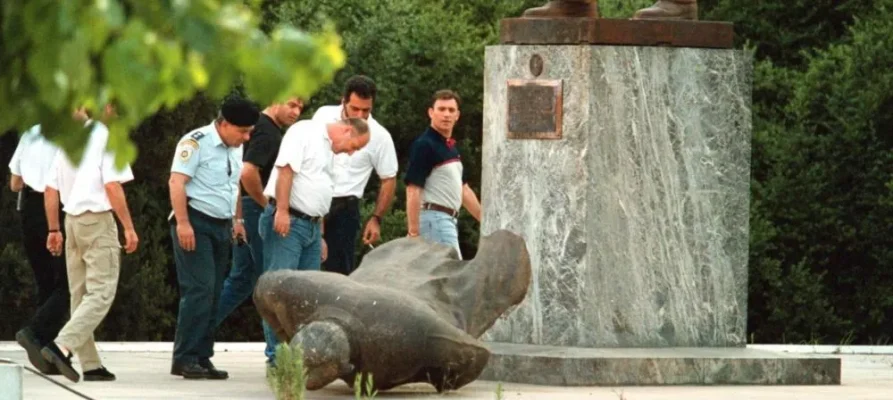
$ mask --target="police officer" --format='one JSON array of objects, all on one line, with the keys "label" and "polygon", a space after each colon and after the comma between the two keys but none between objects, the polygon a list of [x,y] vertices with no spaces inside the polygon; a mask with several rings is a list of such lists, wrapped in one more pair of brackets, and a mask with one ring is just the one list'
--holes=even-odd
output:
[{"label": "police officer", "polygon": [[233,240],[244,239],[245,231],[240,216],[239,178],[242,169],[243,143],[247,141],[259,117],[258,108],[248,100],[232,97],[225,101],[217,118],[210,124],[190,132],[180,139],[172,165],[169,186],[173,211],[170,230],[172,238],[180,292],[180,299],[171,373],[189,379],[228,379],[226,371],[216,369],[212,363],[217,308]]}]

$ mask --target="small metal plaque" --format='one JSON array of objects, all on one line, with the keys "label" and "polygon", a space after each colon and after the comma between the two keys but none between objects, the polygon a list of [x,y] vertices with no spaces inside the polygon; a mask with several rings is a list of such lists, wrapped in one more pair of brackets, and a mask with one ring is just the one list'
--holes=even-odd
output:
[{"label": "small metal plaque", "polygon": [[507,137],[511,139],[562,139],[562,112],[563,97],[561,80],[507,80]]},{"label": "small metal plaque", "polygon": [[537,77],[542,74],[543,70],[544,64],[543,58],[538,54],[534,54],[531,58],[529,62],[530,71],[533,77]]}]

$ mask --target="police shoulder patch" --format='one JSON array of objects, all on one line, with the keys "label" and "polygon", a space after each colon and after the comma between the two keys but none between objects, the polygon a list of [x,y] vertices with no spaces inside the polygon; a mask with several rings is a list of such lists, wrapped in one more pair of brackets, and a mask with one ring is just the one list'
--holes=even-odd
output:
[{"label": "police shoulder patch", "polygon": [[183,140],[178,144],[177,151],[177,155],[181,162],[188,162],[191,157],[195,151],[199,149],[199,144],[197,139],[192,138],[188,138]]}]

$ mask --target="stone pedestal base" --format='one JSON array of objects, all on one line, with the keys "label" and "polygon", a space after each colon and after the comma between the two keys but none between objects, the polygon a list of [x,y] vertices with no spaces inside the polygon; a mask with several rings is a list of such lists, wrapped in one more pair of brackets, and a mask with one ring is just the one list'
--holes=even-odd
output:
[{"label": "stone pedestal base", "polygon": [[501,45],[486,47],[482,185],[482,236],[502,228],[523,235],[530,253],[534,279],[524,303],[486,332],[485,341],[596,348],[679,347],[744,347],[746,337],[751,117],[750,113],[751,61],[745,51],[733,50],[586,45]]},{"label": "stone pedestal base", "polygon": [[602,349],[544,346],[501,343],[487,343],[492,353],[489,364],[479,379],[483,380],[557,386],[598,386],[697,385],[836,385],[841,383],[841,362],[839,358],[815,358],[742,348],[624,348]]}]

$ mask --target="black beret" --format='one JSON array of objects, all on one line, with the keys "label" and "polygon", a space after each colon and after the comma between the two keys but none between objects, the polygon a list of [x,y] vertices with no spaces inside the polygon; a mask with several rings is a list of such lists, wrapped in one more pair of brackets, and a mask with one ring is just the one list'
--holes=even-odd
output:
[{"label": "black beret", "polygon": [[259,118],[259,108],[252,102],[242,98],[233,96],[225,100],[221,108],[221,114],[226,121],[234,125],[242,127],[247,127],[255,125]]}]

